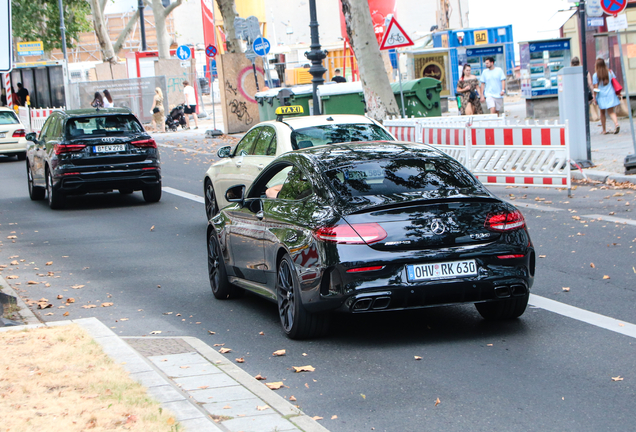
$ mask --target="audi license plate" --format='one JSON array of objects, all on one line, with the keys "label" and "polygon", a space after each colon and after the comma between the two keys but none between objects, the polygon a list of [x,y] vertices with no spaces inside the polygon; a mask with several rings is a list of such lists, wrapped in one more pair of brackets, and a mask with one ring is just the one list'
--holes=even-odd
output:
[{"label": "audi license plate", "polygon": [[462,261],[446,262],[426,264],[407,265],[407,274],[408,280],[412,282],[419,281],[423,281],[437,279],[448,279],[472,276],[477,276],[477,266],[475,260],[464,260]]},{"label": "audi license plate", "polygon": [[124,151],[126,150],[126,145],[124,144],[119,144],[115,145],[109,145],[93,146],[93,152],[96,153],[108,153]]}]

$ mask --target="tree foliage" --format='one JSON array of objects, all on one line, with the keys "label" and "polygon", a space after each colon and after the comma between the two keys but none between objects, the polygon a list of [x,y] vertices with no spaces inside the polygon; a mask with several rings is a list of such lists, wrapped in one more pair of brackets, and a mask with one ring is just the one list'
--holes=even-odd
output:
[{"label": "tree foliage", "polygon": [[[53,50],[62,48],[62,43],[59,14],[58,0],[11,0],[13,37],[18,40],[25,41],[42,40],[44,47],[44,51],[49,52]],[[82,32],[90,31],[92,27],[87,15],[91,14],[89,5],[85,0],[63,0],[66,41],[67,48],[73,48]]]}]

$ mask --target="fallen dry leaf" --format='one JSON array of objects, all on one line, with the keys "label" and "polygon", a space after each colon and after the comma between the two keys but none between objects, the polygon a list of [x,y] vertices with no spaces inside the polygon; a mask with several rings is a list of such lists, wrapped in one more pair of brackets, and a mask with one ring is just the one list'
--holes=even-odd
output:
[{"label": "fallen dry leaf", "polygon": [[45,286],[46,287],[50,287],[51,286],[50,283],[45,283],[44,287]]},{"label": "fallen dry leaf", "polygon": [[48,312],[50,313],[46,313],[45,316],[50,316],[55,314],[52,312]]},{"label": "fallen dry leaf", "polygon": [[5,278],[7,279],[16,279],[19,277],[16,275],[10,275]]},{"label": "fallen dry leaf", "polygon": [[435,402],[435,406],[439,405],[441,402],[439,398],[437,398]]},{"label": "fallen dry leaf", "polygon": [[607,275],[605,275],[604,274],[603,279],[609,279],[611,278]]},{"label": "fallen dry leaf", "polygon": [[102,302],[101,307],[109,307],[113,305],[113,303],[112,302],[106,302],[108,303],[103,303]]},{"label": "fallen dry leaf", "polygon": [[296,373],[303,372],[311,372],[315,371],[315,368],[310,365],[306,365],[308,366],[303,366],[299,367],[293,366],[293,368]]},{"label": "fallen dry leaf", "polygon": [[88,305],[84,305],[81,307],[85,309],[96,308],[96,305],[92,304]]},{"label": "fallen dry leaf", "polygon": [[204,386],[200,386],[197,388],[202,389],[206,389],[210,386],[205,385]]},{"label": "fallen dry leaf", "polygon": [[261,376],[261,374],[259,374],[254,377],[257,380],[266,380],[266,377]]},{"label": "fallen dry leaf", "polygon": [[414,359],[417,360],[422,360],[422,357],[420,356],[414,356]]},{"label": "fallen dry leaf", "polygon": [[331,418],[331,420],[337,419],[338,418],[337,415],[333,415]]},{"label": "fallen dry leaf", "polygon": [[281,350],[274,351],[272,355],[275,356],[284,356],[286,355],[286,351],[285,349],[281,349]]},{"label": "fallen dry leaf", "polygon": [[316,421],[318,420],[322,420],[324,418],[319,416],[315,416],[311,418]]},{"label": "fallen dry leaf", "polygon": [[151,225],[150,231],[153,231],[155,227],[154,224],[152,227]]},{"label": "fallen dry leaf", "polygon": [[64,313],[63,316],[68,316],[69,314],[69,312],[68,311]]},{"label": "fallen dry leaf", "polygon": [[612,379],[611,377],[612,381],[622,381],[625,379],[619,376],[616,377],[612,377]]},{"label": "fallen dry leaf", "polygon": [[73,289],[80,289],[84,287],[86,285],[74,285],[70,287]]},{"label": "fallen dry leaf", "polygon": [[227,405],[222,408],[224,409],[231,409],[231,406]]},{"label": "fallen dry leaf", "polygon": [[208,333],[212,335],[216,334],[214,333],[216,332],[208,330]]},{"label": "fallen dry leaf", "polygon": [[590,263],[590,267],[594,269],[595,267],[594,263]]},{"label": "fallen dry leaf", "polygon": [[231,352],[232,350],[228,348],[220,348],[219,352],[223,354]]},{"label": "fallen dry leaf", "polygon": [[13,261],[12,262],[11,260],[10,265],[14,265],[15,266],[19,265],[19,262],[16,260]]},{"label": "fallen dry leaf", "polygon": [[264,335],[264,332],[262,331],[258,333],[260,334],[258,335]]},{"label": "fallen dry leaf", "polygon": [[63,295],[59,294],[61,295],[57,295],[57,299],[62,299],[63,297]]},{"label": "fallen dry leaf", "polygon": [[294,397],[293,395],[289,397],[289,401],[297,401],[297,398],[296,400],[295,395]]},{"label": "fallen dry leaf", "polygon": [[546,258],[546,255],[539,255],[539,258]]},{"label": "fallen dry leaf", "polygon": [[244,358],[240,357],[242,358],[237,358],[234,360],[238,363],[244,363],[245,359],[244,361]]},{"label": "fallen dry leaf", "polygon": [[562,290],[566,292],[569,292],[570,290],[570,288],[568,287],[562,287]]},{"label": "fallen dry leaf", "polygon": [[27,284],[32,285],[39,284],[39,282],[35,281],[28,281]]},{"label": "fallen dry leaf", "polygon": [[266,386],[272,390],[277,390],[283,387],[285,387],[284,386],[283,382],[273,382],[271,383],[265,383]]},{"label": "fallen dry leaf", "polygon": [[190,368],[190,366],[180,366],[181,369],[186,369]]},{"label": "fallen dry leaf", "polygon": [[66,301],[66,303],[74,303],[75,301],[75,299],[73,298],[68,298]]},{"label": "fallen dry leaf", "polygon": [[17,236],[13,235],[11,236],[7,236],[7,239],[17,239]]},{"label": "fallen dry leaf", "polygon": [[257,410],[259,411],[263,411],[270,408],[268,407],[270,406],[265,405],[263,406],[257,406]]},{"label": "fallen dry leaf", "polygon": [[215,347],[220,346],[224,346],[224,343],[219,343],[221,344],[217,343],[213,345]]},{"label": "fallen dry leaf", "polygon": [[50,262],[46,262],[46,266],[49,266],[53,264],[53,261],[48,261]]},{"label": "fallen dry leaf", "polygon": [[160,334],[163,332],[161,331],[152,331],[148,334],[154,335],[156,334]]}]

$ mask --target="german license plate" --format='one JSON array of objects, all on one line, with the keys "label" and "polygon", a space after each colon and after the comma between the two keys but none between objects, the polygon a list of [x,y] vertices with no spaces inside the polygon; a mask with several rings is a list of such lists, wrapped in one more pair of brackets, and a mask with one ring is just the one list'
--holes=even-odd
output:
[{"label": "german license plate", "polygon": [[464,261],[444,262],[425,264],[407,265],[407,276],[409,281],[423,281],[437,279],[449,279],[473,276],[477,275],[477,266],[475,260],[462,260]]},{"label": "german license plate", "polygon": [[126,149],[126,145],[124,144],[118,144],[116,145],[109,145],[93,146],[93,152],[96,153],[110,153],[114,152],[125,151]]},{"label": "german license plate", "polygon": [[0,138],[5,138],[6,136],[6,132],[0,132]]}]

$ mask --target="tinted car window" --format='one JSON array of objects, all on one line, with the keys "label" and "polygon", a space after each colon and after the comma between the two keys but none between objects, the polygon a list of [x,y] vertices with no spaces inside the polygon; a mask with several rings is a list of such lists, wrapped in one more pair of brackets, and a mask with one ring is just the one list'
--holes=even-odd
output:
[{"label": "tinted car window", "polygon": [[271,141],[266,154],[268,156],[274,156],[276,155],[277,145],[277,140],[276,135],[275,133]]},{"label": "tinted car window", "polygon": [[281,189],[278,195],[277,199],[294,200],[300,200],[312,194],[311,183],[298,168],[294,167],[289,173],[286,180]]},{"label": "tinted car window", "polygon": [[47,133],[47,137],[48,139],[59,140],[61,137],[61,122],[59,116],[53,115],[53,118],[51,124],[48,129]]},{"label": "tinted car window", "polygon": [[393,138],[382,128],[374,124],[334,124],[296,129],[291,135],[292,145],[296,148],[304,148],[329,144],[359,141],[393,141]]},{"label": "tinted car window", "polygon": [[82,118],[72,118],[67,121],[66,130],[67,137],[72,138],[80,136],[102,136],[114,134],[129,133],[138,133],[143,132],[143,128],[133,115],[110,115],[108,116],[94,116]]},{"label": "tinted car window", "polygon": [[275,130],[270,127],[263,127],[257,141],[255,146],[250,154],[255,155],[269,155],[268,152],[272,139],[275,138]]},{"label": "tinted car window", "polygon": [[452,160],[444,158],[431,158],[429,159],[401,159],[370,161],[355,163],[327,171],[326,176],[333,187],[342,197],[350,197],[370,195],[386,195],[445,189],[456,189],[474,186],[475,182],[472,176],[459,164]]},{"label": "tinted car window", "polygon": [[49,135],[49,129],[53,123],[54,119],[55,116],[49,116],[45,122],[39,135],[39,139],[47,139]]},{"label": "tinted car window", "polygon": [[0,111],[0,125],[15,124],[19,123],[18,119],[17,118],[14,113],[6,111]]},{"label": "tinted car window", "polygon": [[254,144],[262,128],[258,127],[260,128],[255,128],[246,134],[236,147],[234,154],[235,156],[244,155],[249,155]]}]

